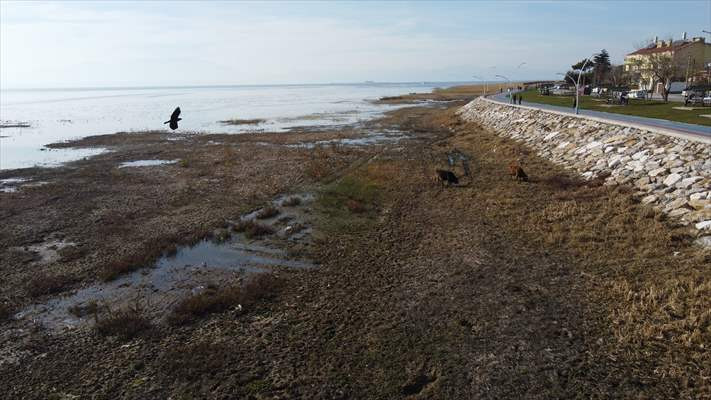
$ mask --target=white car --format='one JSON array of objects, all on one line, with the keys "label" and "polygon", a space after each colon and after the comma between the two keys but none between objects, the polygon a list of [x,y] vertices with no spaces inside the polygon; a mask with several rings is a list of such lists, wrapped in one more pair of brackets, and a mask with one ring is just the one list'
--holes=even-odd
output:
[{"label": "white car", "polygon": [[647,91],[645,90],[633,90],[628,93],[628,98],[633,99],[643,99],[643,100],[647,98]]}]

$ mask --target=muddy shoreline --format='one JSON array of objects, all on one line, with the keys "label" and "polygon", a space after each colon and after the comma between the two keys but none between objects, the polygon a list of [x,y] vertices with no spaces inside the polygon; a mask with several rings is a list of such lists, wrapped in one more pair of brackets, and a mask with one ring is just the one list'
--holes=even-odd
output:
[{"label": "muddy shoreline", "polygon": [[[0,179],[24,178],[16,192],[0,192],[2,220],[0,297],[7,308],[0,338],[0,386],[9,398],[363,398],[699,398],[710,393],[708,344],[711,254],[697,247],[681,228],[655,214],[625,189],[581,181],[518,144],[458,119],[454,113],[461,100],[438,107],[407,107],[359,126],[241,135],[170,135],[162,132],[128,133],[90,137],[63,146],[107,147],[109,152],[59,168],[2,171]],[[120,285],[129,277],[149,277],[161,268],[144,269],[159,260],[179,259],[187,253],[198,256],[185,263],[212,279],[194,280],[153,315],[131,304],[108,311],[82,307],[84,325],[55,331],[37,320],[13,317],[30,306],[60,300],[97,285]],[[229,248],[225,257],[260,256],[252,266],[297,262],[314,267],[267,266],[266,280],[208,268],[216,259],[200,264],[202,245],[210,250]],[[512,181],[505,172],[511,159],[522,159],[530,182]],[[436,168],[453,169],[461,184],[446,188],[433,179]],[[447,154],[455,150],[468,157],[471,175],[460,165],[448,166]],[[178,160],[170,163],[119,168],[120,164],[140,160]],[[392,131],[397,140],[366,140]]]}]

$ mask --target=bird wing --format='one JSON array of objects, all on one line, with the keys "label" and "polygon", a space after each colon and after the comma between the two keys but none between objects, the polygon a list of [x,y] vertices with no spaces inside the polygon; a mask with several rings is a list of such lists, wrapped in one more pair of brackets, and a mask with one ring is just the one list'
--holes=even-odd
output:
[{"label": "bird wing", "polygon": [[174,120],[178,118],[181,112],[180,107],[177,107],[174,111],[171,116],[171,120]]}]

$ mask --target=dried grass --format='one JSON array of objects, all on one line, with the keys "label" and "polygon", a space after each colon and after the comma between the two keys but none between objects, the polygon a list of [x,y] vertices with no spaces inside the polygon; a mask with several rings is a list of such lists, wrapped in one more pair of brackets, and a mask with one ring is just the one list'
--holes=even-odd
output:
[{"label": "dried grass", "polygon": [[28,294],[33,297],[38,297],[44,295],[48,295],[58,293],[62,291],[72,283],[72,279],[68,276],[64,275],[59,275],[39,274],[30,280],[26,288]]},{"label": "dried grass", "polygon": [[263,224],[258,223],[252,220],[245,220],[239,222],[232,227],[235,232],[243,232],[247,238],[256,238],[264,236],[273,234],[275,231],[271,226]]},{"label": "dried grass", "polygon": [[173,325],[184,325],[211,314],[225,311],[233,307],[251,308],[259,301],[273,297],[281,286],[282,281],[272,274],[260,274],[241,286],[232,286],[224,288],[209,288],[199,294],[193,295],[181,301],[173,310],[168,318],[168,322]]},{"label": "dried grass", "polygon": [[320,146],[316,146],[311,152],[310,158],[305,165],[305,173],[316,180],[320,180],[325,178],[334,172],[334,167],[330,158],[326,150],[325,150]]},{"label": "dried grass", "polygon": [[299,197],[295,196],[291,196],[282,202],[282,206],[289,207],[297,206],[301,204],[303,200]]},{"label": "dried grass", "polygon": [[115,336],[124,339],[132,339],[152,328],[151,322],[140,303],[137,302],[118,310],[109,310],[104,314],[96,314],[95,331],[104,336]]},{"label": "dried grass", "polygon": [[257,213],[256,218],[259,219],[266,219],[271,218],[279,214],[280,210],[276,207],[272,206],[268,206],[263,208]]}]

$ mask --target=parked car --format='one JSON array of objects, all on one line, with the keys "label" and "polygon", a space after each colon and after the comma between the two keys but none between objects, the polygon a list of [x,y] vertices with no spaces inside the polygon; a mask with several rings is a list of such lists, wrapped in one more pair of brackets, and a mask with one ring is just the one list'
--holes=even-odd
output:
[{"label": "parked car", "polygon": [[685,98],[699,97],[703,98],[705,93],[711,89],[711,87],[704,85],[697,85],[695,86],[691,86],[684,89],[681,94]]},{"label": "parked car", "polygon": [[544,85],[538,88],[538,92],[542,95],[550,95],[551,93],[551,85]]},{"label": "parked car", "polygon": [[591,90],[591,96],[596,97],[601,97],[603,96],[607,93],[608,89],[609,88],[603,87],[596,87]]},{"label": "parked car", "polygon": [[629,93],[627,90],[620,88],[615,89],[611,90],[611,96],[606,99],[609,104],[614,104],[625,105],[629,104]]},{"label": "parked car", "polygon": [[575,95],[575,90],[572,88],[567,86],[561,85],[557,85],[552,88],[551,92],[553,95],[566,96],[571,96]]},{"label": "parked car", "polygon": [[628,97],[631,99],[641,99],[643,100],[647,98],[647,91],[645,90],[632,90],[628,93]]}]

